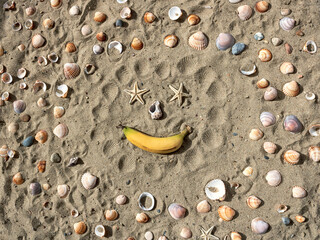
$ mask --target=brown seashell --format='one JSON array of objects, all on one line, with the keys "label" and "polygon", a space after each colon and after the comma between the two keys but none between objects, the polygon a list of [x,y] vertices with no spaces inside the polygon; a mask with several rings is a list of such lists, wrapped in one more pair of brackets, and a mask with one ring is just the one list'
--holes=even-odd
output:
[{"label": "brown seashell", "polygon": [[21,53],[22,52],[25,50],[25,45],[24,44],[20,44],[18,47],[18,49]]},{"label": "brown seashell", "polygon": [[4,10],[15,10],[15,2],[10,0],[8,1],[6,1],[3,5]]},{"label": "brown seashell", "polygon": [[183,228],[182,229],[180,233],[180,236],[185,239],[190,239],[192,236],[192,232],[189,228],[185,227]]},{"label": "brown seashell", "polygon": [[38,142],[42,144],[46,142],[48,138],[48,133],[44,130],[40,130],[35,136],[35,138]]},{"label": "brown seashell", "polygon": [[211,210],[211,206],[207,200],[202,200],[204,201],[199,202],[197,206],[197,212],[202,213],[206,213],[210,211]]},{"label": "brown seashell", "polygon": [[177,220],[178,220],[185,217],[186,212],[187,210],[183,207],[180,205],[176,203],[173,203],[169,205],[168,210],[168,211],[172,218],[176,219]]},{"label": "brown seashell", "polygon": [[136,216],[136,221],[138,221],[140,223],[147,223],[149,220],[149,216],[145,213],[138,213]]},{"label": "brown seashell", "polygon": [[291,54],[293,50],[292,46],[290,44],[286,43],[285,44],[284,46],[287,54]]},{"label": "brown seashell", "polygon": [[105,212],[105,216],[106,220],[111,221],[113,221],[117,219],[118,217],[118,212],[115,210],[108,210]]},{"label": "brown seashell", "polygon": [[60,124],[54,128],[53,132],[57,137],[62,138],[63,138],[68,135],[68,130],[69,132],[67,125],[63,123],[61,124]]},{"label": "brown seashell", "polygon": [[99,32],[98,34],[97,32],[96,39],[99,41],[106,41],[107,37],[107,35],[103,32]]},{"label": "brown seashell", "polygon": [[259,56],[258,54],[259,59],[263,62],[268,62],[272,59],[272,55],[270,51],[267,49],[261,49],[259,52]]},{"label": "brown seashell", "polygon": [[128,7],[124,7],[120,12],[120,17],[124,19],[130,19],[131,17],[131,9]]},{"label": "brown seashell", "polygon": [[7,130],[8,128],[8,131],[12,133],[16,133],[18,131],[19,127],[18,123],[12,122],[14,123],[9,124]]},{"label": "brown seashell", "polygon": [[231,221],[235,215],[235,211],[231,208],[227,206],[220,206],[218,209],[218,213],[220,218],[225,221]]},{"label": "brown seashell", "polygon": [[249,208],[253,209],[257,209],[261,204],[262,202],[258,197],[254,196],[249,196],[246,202],[248,203],[246,204],[250,207]]},{"label": "brown seashell", "polygon": [[106,19],[106,15],[104,13],[100,12],[95,12],[94,19],[94,21],[101,23],[103,23]]},{"label": "brown seashell", "polygon": [[304,36],[305,35],[303,31],[300,29],[296,32],[297,37],[298,36]]},{"label": "brown seashell", "polygon": [[31,117],[29,116],[31,115],[25,114],[24,114],[20,116],[20,120],[23,122],[29,122]]},{"label": "brown seashell", "polygon": [[281,204],[277,205],[276,209],[277,207],[277,212],[279,213],[283,213],[287,211],[288,209],[288,207],[287,206],[283,204]]},{"label": "brown seashell", "polygon": [[306,218],[300,215],[296,215],[298,216],[295,216],[296,221],[300,223],[302,223],[306,221]]},{"label": "brown seashell", "polygon": [[277,151],[277,147],[276,144],[275,144],[271,142],[265,142],[263,145],[264,150],[268,153],[273,154]]},{"label": "brown seashell", "polygon": [[292,196],[295,198],[302,198],[306,197],[307,193],[305,189],[301,187],[297,186],[294,186],[292,189]]},{"label": "brown seashell", "polygon": [[285,63],[282,63],[280,67],[280,71],[284,74],[289,74],[294,73],[295,68],[294,67],[292,63],[288,62],[283,62]]},{"label": "brown seashell", "polygon": [[276,88],[272,87],[268,87],[266,90],[266,92],[264,94],[264,99],[267,101],[272,101],[277,98],[278,92]]},{"label": "brown seashell", "polygon": [[0,44],[0,56],[3,56],[4,54],[4,50],[2,46]]},{"label": "brown seashell", "polygon": [[36,8],[34,7],[29,7],[25,9],[26,15],[29,16],[33,15],[36,11]]},{"label": "brown seashell", "polygon": [[248,177],[252,175],[253,173],[253,168],[249,166],[245,168],[242,173],[246,176]]},{"label": "brown seashell", "polygon": [[13,82],[13,78],[12,78],[11,74],[10,74],[6,72],[2,74],[1,77],[1,81],[6,84],[9,84]]},{"label": "brown seashell", "polygon": [[291,82],[284,84],[283,89],[284,94],[290,97],[294,97],[298,95],[300,91],[300,89],[298,83],[295,81],[291,81]]},{"label": "brown seashell", "polygon": [[237,232],[231,232],[230,236],[231,238],[231,240],[242,240],[242,238],[241,234],[240,234]]},{"label": "brown seashell", "polygon": [[45,107],[47,104],[46,100],[44,98],[40,97],[37,102],[38,107]]},{"label": "brown seashell", "polygon": [[12,180],[14,184],[19,185],[23,184],[25,180],[24,179],[21,173],[22,172],[19,172],[14,175]]},{"label": "brown seashell", "polygon": [[44,37],[39,34],[37,34],[33,36],[32,39],[32,45],[34,48],[38,48],[42,47],[45,43],[46,41]]},{"label": "brown seashell", "polygon": [[45,172],[46,166],[46,161],[42,160],[41,162],[40,160],[37,166],[39,172],[41,173]]},{"label": "brown seashell", "polygon": [[61,106],[55,106],[54,109],[54,117],[56,118],[60,118],[64,115],[65,111],[65,109]]},{"label": "brown seashell", "polygon": [[252,140],[256,141],[261,139],[262,138],[264,134],[263,133],[260,129],[252,129],[249,134],[249,138]]},{"label": "brown seashell", "polygon": [[155,21],[156,17],[153,13],[149,12],[146,12],[144,15],[144,21],[147,23],[153,23]]},{"label": "brown seashell", "polygon": [[131,47],[136,50],[141,50],[143,47],[143,43],[140,39],[136,38],[133,38],[132,42],[131,43]]},{"label": "brown seashell", "polygon": [[267,11],[268,11],[269,7],[269,3],[265,1],[260,1],[256,3],[255,8],[258,12],[263,13]]},{"label": "brown seashell", "polygon": [[64,65],[64,74],[67,80],[68,79],[73,79],[77,77],[80,73],[80,68],[78,64],[74,63],[67,63],[65,64]]},{"label": "brown seashell", "polygon": [[267,80],[264,78],[263,78],[257,82],[257,87],[261,89],[261,88],[265,88],[269,86],[269,84],[268,80]]},{"label": "brown seashell", "polygon": [[55,22],[51,19],[48,18],[43,21],[43,25],[45,28],[46,29],[52,29],[54,26]]},{"label": "brown seashell", "polygon": [[245,21],[251,18],[251,17],[253,13],[253,9],[248,5],[242,5],[244,6],[239,6],[237,9],[237,11],[238,15],[241,20]]},{"label": "brown seashell", "polygon": [[62,0],[50,0],[51,7],[55,8],[59,8],[62,4]]},{"label": "brown seashell", "polygon": [[284,156],[284,160],[288,163],[293,165],[298,163],[300,159],[300,154],[297,152],[293,150],[289,150],[285,152],[283,158]]},{"label": "brown seashell", "polygon": [[208,39],[204,33],[200,31],[198,31],[190,36],[188,42],[191,47],[197,50],[204,50],[208,45]]},{"label": "brown seashell", "polygon": [[66,45],[65,50],[66,52],[71,53],[76,51],[76,47],[74,43],[70,42],[69,41]]},{"label": "brown seashell", "polygon": [[81,235],[85,233],[87,229],[87,227],[85,223],[81,221],[82,222],[75,223],[74,225],[74,229],[75,233]]},{"label": "brown seashell", "polygon": [[200,21],[200,20],[199,16],[195,15],[196,14],[192,14],[190,15],[189,15],[188,19],[188,23],[191,25],[197,25]]},{"label": "brown seashell", "polygon": [[164,40],[164,44],[169,47],[172,48],[176,46],[178,42],[178,37],[174,35],[170,35],[166,36]]},{"label": "brown seashell", "polygon": [[311,146],[311,148],[310,146],[308,150],[309,154],[309,158],[313,160],[315,162],[319,162],[320,160],[320,147],[318,146]]}]

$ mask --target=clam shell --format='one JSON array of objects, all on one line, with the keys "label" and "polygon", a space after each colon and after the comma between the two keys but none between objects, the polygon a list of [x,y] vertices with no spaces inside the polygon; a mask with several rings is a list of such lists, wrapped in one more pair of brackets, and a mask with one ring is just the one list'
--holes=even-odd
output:
[{"label": "clam shell", "polygon": [[227,33],[220,33],[216,40],[216,45],[219,50],[226,50],[234,45],[235,41],[234,37],[231,34]]},{"label": "clam shell", "polygon": [[269,81],[264,78],[263,78],[257,82],[257,87],[261,89],[261,88],[265,88],[269,86]]},{"label": "clam shell", "polygon": [[101,41],[106,41],[107,40],[107,36],[104,32],[100,32],[96,34],[96,38],[97,40],[103,42]]},{"label": "clam shell", "polygon": [[55,23],[52,19],[46,18],[48,19],[44,19],[43,23],[42,23],[44,28],[48,30],[48,29],[52,29],[54,27]]},{"label": "clam shell", "polygon": [[24,68],[19,68],[21,69],[18,69],[17,73],[17,77],[20,79],[22,79],[26,76],[27,72],[28,71]]},{"label": "clam shell", "polygon": [[103,23],[106,19],[106,15],[104,13],[100,12],[95,12],[94,19],[94,21],[101,23]]},{"label": "clam shell", "polygon": [[245,168],[242,173],[246,176],[248,177],[252,175],[253,173],[253,168],[249,166]]},{"label": "clam shell", "polygon": [[[153,209],[155,206],[155,200],[152,194],[148,192],[144,192],[142,193],[141,193],[138,199],[138,203],[140,208],[145,211],[149,211],[153,210]],[[147,198],[151,199],[151,203],[150,207],[146,207],[143,203],[146,198]]]},{"label": "clam shell", "polygon": [[296,221],[300,223],[301,223],[305,222],[306,218],[300,215],[296,215],[298,216],[295,216]]},{"label": "clam shell", "polygon": [[43,46],[44,46],[44,45],[46,41],[46,40],[42,35],[38,34],[37,34],[33,36],[32,39],[32,46],[35,48],[39,48]]},{"label": "clam shell", "polygon": [[40,97],[37,102],[38,107],[45,107],[47,104],[46,100],[44,98]]},{"label": "clam shell", "polygon": [[6,84],[8,84],[12,83],[13,79],[11,75],[12,74],[10,74],[6,72],[4,73],[2,73],[1,76],[1,81]]},{"label": "clam shell", "polygon": [[144,21],[147,23],[153,23],[155,21],[156,17],[153,13],[149,12],[146,12],[144,15]]},{"label": "clam shell", "polygon": [[226,195],[226,189],[225,185],[223,181],[219,179],[214,179],[207,183],[205,187],[205,193],[208,198],[215,201],[222,201],[225,199]]},{"label": "clam shell", "polygon": [[285,205],[281,204],[277,206],[277,212],[279,213],[283,213],[287,211],[288,209],[289,208]]},{"label": "clam shell", "polygon": [[266,222],[261,218],[257,217],[258,218],[253,219],[251,223],[251,228],[254,233],[259,234],[263,234],[267,232],[269,228],[269,224]]},{"label": "clam shell", "polygon": [[79,216],[79,213],[77,209],[72,209],[71,214],[71,216],[75,218]]},{"label": "clam shell", "polygon": [[16,113],[20,114],[25,111],[26,107],[26,103],[22,100],[17,100],[13,102],[13,108]]},{"label": "clam shell", "polygon": [[310,126],[309,131],[310,135],[315,137],[320,135],[320,124],[314,124]]},{"label": "clam shell", "polygon": [[57,90],[60,92],[56,92],[56,96],[62,98],[66,98],[68,94],[68,86],[64,84],[57,86]]},{"label": "clam shell", "polygon": [[21,116],[19,117],[22,122],[29,122],[31,117],[29,116],[31,115],[25,114],[21,114],[23,115],[19,115]]},{"label": "clam shell", "polygon": [[93,189],[96,185],[97,181],[97,177],[92,175],[91,173],[87,172],[83,174],[81,178],[81,182],[84,188],[90,190],[88,189]]},{"label": "clam shell", "polygon": [[35,140],[42,144],[46,142],[48,138],[48,133],[44,130],[40,130],[35,136]]},{"label": "clam shell", "polygon": [[197,212],[202,213],[206,213],[210,211],[211,210],[211,206],[207,200],[204,200],[198,203],[196,208],[197,210]]},{"label": "clam shell", "polygon": [[41,185],[37,182],[33,183],[31,183],[29,187],[30,193],[30,194],[34,196],[40,194],[42,190],[41,189]]},{"label": "clam shell", "polygon": [[269,185],[272,186],[276,187],[277,186],[281,183],[282,179],[281,174],[276,170],[271,170],[273,171],[269,171],[266,176],[266,180]]},{"label": "clam shell", "polygon": [[294,28],[295,24],[295,20],[291,18],[287,17],[285,17],[281,19],[279,23],[281,28],[286,31],[289,31]]},{"label": "clam shell", "polygon": [[262,131],[259,129],[252,129],[249,134],[249,138],[252,140],[256,141],[260,140],[263,136],[264,135]]},{"label": "clam shell", "polygon": [[146,231],[148,232],[145,232],[144,236],[146,240],[153,240],[154,238],[154,236],[152,232],[150,231]]},{"label": "clam shell", "polygon": [[136,216],[136,221],[138,221],[140,223],[147,223],[149,220],[149,216],[145,213],[138,213]]},{"label": "clam shell", "polygon": [[66,45],[65,50],[66,52],[71,53],[76,51],[77,50],[75,44],[71,42],[68,42]]},{"label": "clam shell", "polygon": [[73,79],[77,77],[80,73],[80,68],[78,64],[74,63],[67,63],[65,64],[64,65],[64,74],[67,80],[68,79]]},{"label": "clam shell", "polygon": [[297,186],[294,186],[292,189],[292,194],[293,198],[302,198],[306,197],[307,193],[305,189],[301,187]]},{"label": "clam shell", "polygon": [[173,203],[169,205],[168,210],[169,213],[171,217],[177,220],[184,218],[187,210],[182,206],[176,203]]},{"label": "clam shell", "polygon": [[284,156],[284,160],[288,163],[293,165],[298,163],[300,159],[300,154],[297,152],[293,150],[289,150],[285,152],[283,158]]},{"label": "clam shell", "polygon": [[34,27],[34,23],[31,19],[27,19],[25,22],[25,28],[29,30],[32,30]]},{"label": "clam shell", "polygon": [[272,55],[270,51],[267,49],[261,49],[259,52],[258,56],[261,61],[263,62],[267,62],[271,60],[272,59]]},{"label": "clam shell", "polygon": [[97,225],[95,228],[95,235],[101,238],[103,238],[105,236],[106,232],[106,230],[104,226],[102,225]]},{"label": "clam shell", "polygon": [[83,36],[87,36],[91,34],[92,32],[92,30],[90,26],[88,25],[83,25],[81,29],[81,32]]},{"label": "clam shell", "polygon": [[119,51],[120,55],[122,52],[123,48],[121,43],[117,41],[113,41],[108,44],[108,49],[110,49],[114,48]]},{"label": "clam shell", "polygon": [[172,48],[176,46],[178,42],[178,37],[174,35],[169,35],[165,37],[164,40],[164,44],[169,47]]},{"label": "clam shell", "polygon": [[26,15],[29,16],[33,15],[36,11],[36,8],[34,7],[29,7],[25,9]]},{"label": "clam shell", "polygon": [[253,9],[248,5],[242,5],[244,6],[239,6],[237,9],[237,13],[240,19],[244,21],[245,21],[251,18],[251,17],[253,13]]},{"label": "clam shell", "polygon": [[268,87],[265,92],[264,95],[264,99],[267,101],[272,101],[277,98],[278,92],[276,88],[272,87]]},{"label": "clam shell", "polygon": [[231,240],[242,240],[242,238],[241,234],[240,234],[237,232],[231,232],[230,236],[231,238]]},{"label": "clam shell", "polygon": [[190,239],[192,236],[192,232],[189,228],[185,227],[183,228],[182,229],[180,233],[180,236],[185,239]]},{"label": "clam shell", "polygon": [[319,162],[320,160],[320,147],[318,146],[311,146],[311,148],[310,146],[308,150],[309,156],[309,158],[313,160],[315,162]]},{"label": "clam shell", "polygon": [[131,9],[128,7],[124,7],[120,12],[120,17],[124,19],[128,19],[131,18]]},{"label": "clam shell", "polygon": [[168,12],[169,18],[172,20],[177,20],[182,16],[182,12],[180,8],[176,6],[172,7],[171,7]]},{"label": "clam shell", "polygon": [[292,133],[298,133],[302,131],[303,127],[301,123],[297,117],[293,115],[289,115],[285,118],[284,123],[284,129]]},{"label": "clam shell", "polygon": [[85,233],[87,229],[87,227],[85,223],[81,221],[82,222],[78,222],[74,224],[74,229],[75,233],[81,235]]},{"label": "clam shell", "polygon": [[249,76],[255,73],[256,71],[256,66],[257,65],[253,64],[253,68],[250,70],[245,70],[241,68],[240,67],[240,72],[244,75]]},{"label": "clam shell", "polygon": [[16,22],[12,24],[12,27],[13,31],[20,31],[22,29],[22,25],[18,22]]},{"label": "clam shell", "polygon": [[254,209],[256,209],[260,206],[262,202],[258,197],[252,195],[251,197],[250,195],[246,201],[247,204],[249,208]]},{"label": "clam shell", "polygon": [[65,111],[65,109],[61,106],[55,106],[54,109],[54,117],[56,118],[60,118],[64,115]]},{"label": "clam shell", "polygon": [[131,43],[131,47],[136,50],[141,50],[143,47],[143,43],[140,39],[136,38],[133,38],[132,42]]},{"label": "clam shell", "polygon": [[187,20],[188,20],[189,25],[197,25],[200,21],[200,17],[194,14],[190,14],[192,15],[189,15]]},{"label": "clam shell", "polygon": [[281,9],[280,12],[281,15],[284,16],[290,15],[292,11],[289,9]]},{"label": "clam shell", "polygon": [[274,115],[272,113],[268,112],[262,112],[260,115],[260,120],[263,126],[266,127],[273,125],[276,123],[276,119]]},{"label": "clam shell", "polygon": [[311,54],[313,54],[317,52],[317,46],[315,42],[311,40],[308,40],[305,44],[303,48],[303,51],[307,52]]},{"label": "clam shell", "polygon": [[44,93],[47,89],[47,87],[46,83],[38,80],[36,80],[35,84],[33,86],[33,92],[36,93],[41,90],[43,90]]},{"label": "clam shell", "polygon": [[70,187],[68,185],[64,184],[62,185],[58,185],[57,188],[57,193],[60,198],[66,198],[68,196],[70,189]]},{"label": "clam shell", "polygon": [[48,57],[49,61],[53,63],[54,63],[58,62],[59,58],[59,56],[55,53],[53,52],[49,54]]},{"label": "clam shell", "polygon": [[12,122],[14,123],[9,124],[7,130],[8,128],[8,131],[12,133],[16,133],[18,131],[19,127],[18,123]]},{"label": "clam shell", "polygon": [[255,8],[258,12],[263,13],[267,11],[268,11],[269,7],[269,3],[265,1],[260,1],[256,3]]},{"label": "clam shell", "polygon": [[41,56],[39,56],[38,59],[38,61],[37,61],[40,66],[46,66],[48,62],[46,58],[47,57]]},{"label": "clam shell", "polygon": [[93,47],[93,50],[94,54],[98,55],[103,53],[104,52],[104,48],[100,45],[99,44],[95,44]]},{"label": "clam shell", "polygon": [[275,144],[271,142],[265,142],[263,145],[264,150],[268,153],[273,154],[277,151],[277,147],[276,144]]},{"label": "clam shell", "polygon": [[84,72],[88,75],[90,75],[94,73],[96,69],[94,65],[92,64],[86,64],[84,68]]},{"label": "clam shell", "polygon": [[54,134],[55,135],[60,138],[65,138],[63,137],[67,136],[69,131],[67,125],[63,123],[58,125],[54,128],[53,132]]},{"label": "clam shell", "polygon": [[208,45],[208,39],[204,33],[200,31],[198,31],[190,36],[188,42],[191,47],[197,50],[204,50]]},{"label": "clam shell", "polygon": [[80,14],[80,10],[79,6],[76,5],[72,6],[69,10],[69,15],[71,16],[75,16]]},{"label": "clam shell", "polygon": [[62,0],[50,0],[51,7],[55,8],[59,8],[62,4]]},{"label": "clam shell", "polygon": [[218,213],[220,218],[225,221],[230,221],[234,218],[235,214],[235,210],[234,210],[231,208],[227,206],[220,206],[218,209]]},{"label": "clam shell", "polygon": [[21,172],[16,173],[13,177],[12,180],[14,184],[19,185],[23,184],[25,180],[22,175]]},{"label": "clam shell", "polygon": [[126,204],[127,202],[127,197],[124,195],[121,195],[117,196],[115,201],[116,201],[117,204],[122,205]]},{"label": "clam shell", "polygon": [[292,81],[290,82],[289,82],[285,84],[284,83],[283,90],[284,94],[290,97],[294,97],[298,95],[300,91],[300,89],[298,83],[296,81]]}]

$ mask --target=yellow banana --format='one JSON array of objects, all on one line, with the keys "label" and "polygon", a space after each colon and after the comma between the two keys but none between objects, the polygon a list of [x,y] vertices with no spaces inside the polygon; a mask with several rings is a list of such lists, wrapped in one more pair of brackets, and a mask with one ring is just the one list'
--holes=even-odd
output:
[{"label": "yellow banana", "polygon": [[180,133],[173,136],[165,137],[153,137],[136,130],[126,126],[120,126],[123,130],[123,132],[128,140],[134,145],[146,151],[153,152],[151,153],[166,154],[171,153],[177,151],[181,146],[183,142],[184,137],[189,133],[191,132],[191,128],[188,126],[182,131]]}]

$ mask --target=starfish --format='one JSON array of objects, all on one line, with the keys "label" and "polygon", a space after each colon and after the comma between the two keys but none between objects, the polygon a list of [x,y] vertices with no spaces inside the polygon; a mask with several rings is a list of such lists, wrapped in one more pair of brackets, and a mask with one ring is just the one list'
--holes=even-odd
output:
[{"label": "starfish", "polygon": [[176,100],[174,99],[178,99],[179,103],[179,107],[180,106],[182,105],[183,97],[189,97],[189,94],[183,92],[183,83],[180,83],[179,89],[176,89],[170,85],[169,86],[172,91],[173,91],[175,95],[170,99],[170,102]]},{"label": "starfish", "polygon": [[125,92],[131,96],[130,100],[129,101],[130,104],[132,104],[137,100],[142,104],[144,104],[144,99],[143,101],[142,95],[149,91],[149,90],[144,89],[142,90],[138,89],[138,85],[136,81],[134,84],[134,86],[132,90],[129,90],[125,89],[124,92]]},{"label": "starfish", "polygon": [[211,226],[213,227],[210,227],[207,231],[201,227],[200,230],[203,233],[200,236],[201,239],[206,240],[215,239],[220,240],[220,238],[216,237],[217,236],[211,234],[211,233],[215,226]]}]

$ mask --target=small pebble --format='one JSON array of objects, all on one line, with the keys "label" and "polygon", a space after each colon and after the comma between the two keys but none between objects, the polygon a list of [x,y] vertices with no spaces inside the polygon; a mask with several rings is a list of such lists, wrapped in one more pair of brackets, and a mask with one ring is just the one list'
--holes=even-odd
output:
[{"label": "small pebble", "polygon": [[282,217],[282,221],[285,225],[289,225],[291,221],[288,217]]},{"label": "small pebble", "polygon": [[304,36],[304,33],[301,29],[297,31],[296,34],[296,35],[300,36]]},{"label": "small pebble", "polygon": [[237,43],[233,45],[232,50],[232,54],[234,55],[238,55],[244,51],[246,46],[244,43]]},{"label": "small pebble", "polygon": [[291,54],[293,50],[292,46],[290,44],[286,43],[285,44],[284,46],[287,54]]},{"label": "small pebble", "polygon": [[254,35],[254,39],[258,41],[260,41],[264,39],[264,35],[260,32],[258,32]]},{"label": "small pebble", "polygon": [[35,138],[32,136],[31,136],[27,137],[27,138],[23,140],[22,145],[26,147],[30,147],[34,142]]},{"label": "small pebble", "polygon": [[233,136],[237,136],[238,134],[237,133],[233,133]]},{"label": "small pebble", "polygon": [[129,180],[125,183],[128,185],[131,183],[131,180]]},{"label": "small pebble", "polygon": [[123,21],[121,19],[117,19],[115,25],[117,27],[122,27],[123,25]]},{"label": "small pebble", "polygon": [[278,46],[282,44],[283,41],[279,38],[275,38],[277,37],[273,38],[272,39],[271,41],[274,46]]},{"label": "small pebble", "polygon": [[31,117],[29,116],[31,115],[25,114],[24,114],[20,116],[20,120],[23,122],[29,122]]},{"label": "small pebble", "polygon": [[264,157],[267,161],[269,158],[268,156],[264,156]]},{"label": "small pebble", "polygon": [[59,163],[61,160],[61,158],[59,154],[57,153],[53,153],[51,156],[50,161],[51,159],[51,162],[55,163]]},{"label": "small pebble", "polygon": [[281,12],[280,12],[282,16],[285,16],[290,15],[291,11],[290,9],[281,9]]}]

